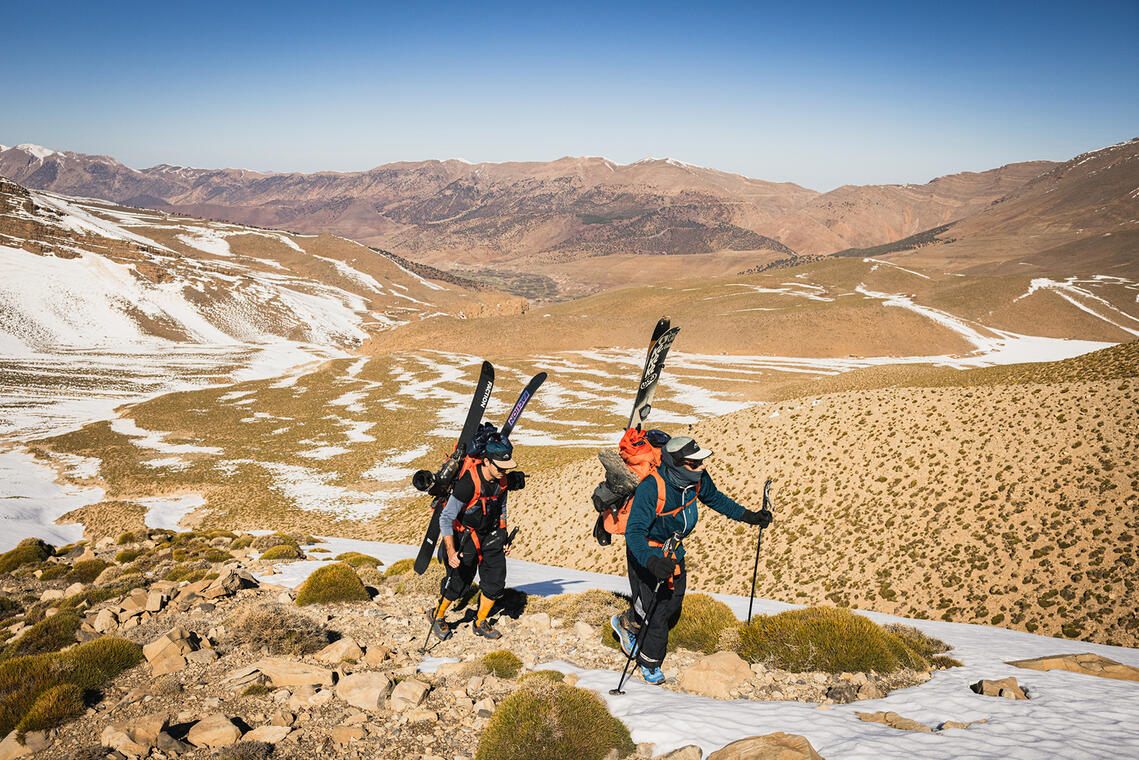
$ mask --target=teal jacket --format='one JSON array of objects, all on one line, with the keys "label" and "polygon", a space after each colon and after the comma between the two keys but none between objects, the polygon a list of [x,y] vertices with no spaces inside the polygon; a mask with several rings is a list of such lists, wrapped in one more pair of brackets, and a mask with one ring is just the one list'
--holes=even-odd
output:
[{"label": "teal jacket", "polygon": [[[664,544],[675,532],[685,537],[694,529],[699,518],[697,501],[734,520],[740,520],[746,509],[717,489],[707,471],[703,472],[698,488],[694,485],[681,489],[670,483],[664,465],[659,471],[665,483],[666,497],[663,513],[671,512],[684,505],[675,515],[658,515],[656,510],[658,485],[654,477],[646,477],[637,487],[629,513],[625,534],[626,546],[640,565],[644,566],[651,556],[662,556],[662,548],[648,545],[649,539]],[[683,558],[685,552],[682,544],[677,553],[677,560]]]}]

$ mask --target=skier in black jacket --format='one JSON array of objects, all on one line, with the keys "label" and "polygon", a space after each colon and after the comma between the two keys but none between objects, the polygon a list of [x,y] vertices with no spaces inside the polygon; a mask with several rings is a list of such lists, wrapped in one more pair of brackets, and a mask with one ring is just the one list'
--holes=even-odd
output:
[{"label": "skier in black jacket", "polygon": [[[642,639],[637,658],[642,676],[649,683],[658,684],[665,680],[660,668],[666,652],[669,631],[679,619],[686,585],[685,551],[682,543],[673,556],[663,556],[662,547],[674,533],[684,538],[694,529],[699,517],[697,501],[734,520],[764,527],[772,522],[770,510],[750,511],[718,490],[706,470],[705,464],[712,451],[702,448],[689,436],[672,437],[662,451],[660,467],[656,475],[644,478],[636,489],[629,513],[625,535],[632,603],[630,611],[613,616],[611,625],[627,656],[633,651],[637,635]],[[651,620],[644,626],[644,618],[653,603],[653,592],[659,582],[661,594]],[[665,502],[658,508],[659,485],[665,488]]]},{"label": "skier in black jacket", "polygon": [[440,640],[446,640],[453,632],[444,617],[447,607],[462,595],[472,582],[477,571],[479,576],[481,599],[473,630],[478,635],[492,640],[501,638],[501,633],[495,630],[487,618],[495,601],[504,594],[506,579],[506,556],[510,550],[506,525],[506,491],[522,489],[525,481],[524,473],[514,471],[513,448],[509,441],[495,434],[485,445],[482,459],[468,458],[440,515],[440,558],[447,564],[447,575],[443,582],[441,603],[429,616],[433,619],[433,631]]}]

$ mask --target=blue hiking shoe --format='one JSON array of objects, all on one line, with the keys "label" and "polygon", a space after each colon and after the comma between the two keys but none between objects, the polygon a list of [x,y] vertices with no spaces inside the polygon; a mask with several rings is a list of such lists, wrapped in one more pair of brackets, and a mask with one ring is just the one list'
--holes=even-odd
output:
[{"label": "blue hiking shoe", "polygon": [[658,685],[664,682],[665,678],[660,668],[656,667],[650,668],[641,664],[639,668],[642,678],[648,683],[654,685]]},{"label": "blue hiking shoe", "polygon": [[627,657],[631,657],[634,650],[636,638],[634,634],[627,629],[623,623],[622,614],[617,614],[611,617],[611,627],[619,643],[622,650]]}]

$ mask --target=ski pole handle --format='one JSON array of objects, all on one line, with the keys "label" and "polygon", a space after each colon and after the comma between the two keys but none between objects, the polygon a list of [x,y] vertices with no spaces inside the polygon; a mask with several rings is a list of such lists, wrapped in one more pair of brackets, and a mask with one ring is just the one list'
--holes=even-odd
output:
[{"label": "ski pole handle", "polygon": [[763,508],[770,511],[772,504],[769,493],[773,480],[772,478],[767,478],[765,483],[763,495]]}]

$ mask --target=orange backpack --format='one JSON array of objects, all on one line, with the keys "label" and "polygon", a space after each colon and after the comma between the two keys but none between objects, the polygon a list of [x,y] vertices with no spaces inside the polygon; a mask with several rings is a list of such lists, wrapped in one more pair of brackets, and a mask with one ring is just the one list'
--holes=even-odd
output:
[{"label": "orange backpack", "polygon": [[[646,438],[644,432],[635,427],[630,427],[625,432],[617,448],[622,461],[635,476],[638,484],[646,478],[653,477],[657,483],[657,497],[656,514],[663,514],[666,499],[665,484],[658,471],[661,459],[661,450],[652,445]],[[609,534],[624,534],[634,494],[615,491],[607,483],[603,483],[595,490],[594,497],[595,506],[601,514],[601,525]],[[603,490],[613,495],[610,497],[600,494]],[[678,509],[668,514],[674,514]]]}]

